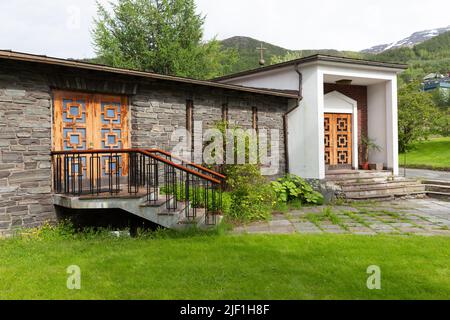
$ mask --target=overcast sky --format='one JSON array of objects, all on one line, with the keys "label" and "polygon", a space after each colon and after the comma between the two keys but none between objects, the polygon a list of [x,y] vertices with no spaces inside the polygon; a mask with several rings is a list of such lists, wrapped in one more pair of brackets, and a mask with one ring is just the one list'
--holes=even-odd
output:
[{"label": "overcast sky", "polygon": [[[408,36],[413,32],[428,29],[450,26],[450,1],[446,0],[304,0],[196,0],[199,11],[206,15],[205,36],[206,40],[216,36],[221,39],[237,35],[248,36],[291,49],[309,49],[330,48],[342,50],[361,50],[379,44],[392,42]],[[1,0],[0,5],[0,48],[67,58],[83,58],[95,56],[90,33],[96,12],[95,0]],[[100,0],[102,4],[108,0]]]}]

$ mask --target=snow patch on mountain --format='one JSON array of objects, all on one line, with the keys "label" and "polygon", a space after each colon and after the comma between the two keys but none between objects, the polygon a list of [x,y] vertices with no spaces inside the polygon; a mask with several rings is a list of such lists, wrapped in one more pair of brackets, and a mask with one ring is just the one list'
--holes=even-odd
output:
[{"label": "snow patch on mountain", "polygon": [[360,52],[367,53],[371,53],[375,54],[383,52],[391,49],[403,47],[413,47],[413,46],[423,42],[441,34],[450,31],[450,24],[448,27],[442,28],[421,31],[413,33],[412,35],[404,39],[389,44],[385,44],[374,46],[368,49],[363,50]]}]

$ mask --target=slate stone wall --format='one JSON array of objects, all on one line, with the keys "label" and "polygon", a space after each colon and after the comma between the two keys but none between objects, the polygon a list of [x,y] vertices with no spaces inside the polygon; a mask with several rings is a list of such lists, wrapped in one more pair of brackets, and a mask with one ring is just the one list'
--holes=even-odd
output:
[{"label": "slate stone wall", "polygon": [[32,63],[0,60],[0,236],[10,234],[14,228],[24,228],[37,226],[46,221],[56,220],[56,216],[52,201],[51,146],[52,124],[52,90],[56,89],[111,94],[123,94],[129,96],[132,147],[158,147],[169,150],[177,143],[170,141],[172,130],[186,127],[186,99],[194,100],[193,121],[201,121],[204,131],[222,118],[222,106],[225,102],[229,107],[229,120],[245,128],[250,128],[252,124],[252,107],[258,108],[259,128],[279,129],[280,174],[284,173],[285,164],[284,149],[283,115],[287,110],[288,103],[287,99],[219,89],[209,88],[165,81],[146,80],[139,78],[115,75],[95,71],[71,69],[63,67],[41,65]]},{"label": "slate stone wall", "polygon": [[54,213],[51,195],[51,161],[49,153],[51,148],[51,98],[50,91],[45,79],[37,73],[27,70],[21,70],[2,64],[0,70],[0,235],[14,228],[36,226],[47,220],[54,219]]}]

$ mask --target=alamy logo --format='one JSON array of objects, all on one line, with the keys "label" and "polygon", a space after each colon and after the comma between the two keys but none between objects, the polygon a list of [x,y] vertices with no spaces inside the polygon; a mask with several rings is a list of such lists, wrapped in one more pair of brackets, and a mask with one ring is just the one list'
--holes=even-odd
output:
[{"label": "alamy logo", "polygon": [[240,129],[240,128],[221,130],[214,128],[203,130],[203,125],[201,121],[194,121],[194,136],[184,128],[179,128],[172,132],[170,140],[175,145],[172,149],[173,154],[183,159],[193,159],[195,163],[204,163],[208,165],[237,164],[261,164],[261,175],[275,175],[279,173],[280,163],[280,135],[279,130],[258,129]]},{"label": "alamy logo", "polygon": [[380,290],[381,288],[381,271],[380,267],[375,265],[372,265],[367,268],[367,274],[371,275],[367,278],[367,288],[370,290]]},{"label": "alamy logo", "polygon": [[75,265],[72,265],[68,267],[66,271],[69,275],[67,279],[66,285],[69,290],[80,290],[81,288],[81,270],[79,266]]}]

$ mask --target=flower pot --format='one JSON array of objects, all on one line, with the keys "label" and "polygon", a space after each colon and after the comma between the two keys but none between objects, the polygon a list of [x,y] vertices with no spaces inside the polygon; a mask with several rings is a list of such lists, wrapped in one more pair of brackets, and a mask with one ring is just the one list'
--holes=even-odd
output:
[{"label": "flower pot", "polygon": [[369,169],[372,170],[380,171],[384,169],[383,163],[370,163],[369,165]]},{"label": "flower pot", "polygon": [[369,170],[369,163],[367,162],[365,162],[361,164],[361,168],[364,170]]}]

